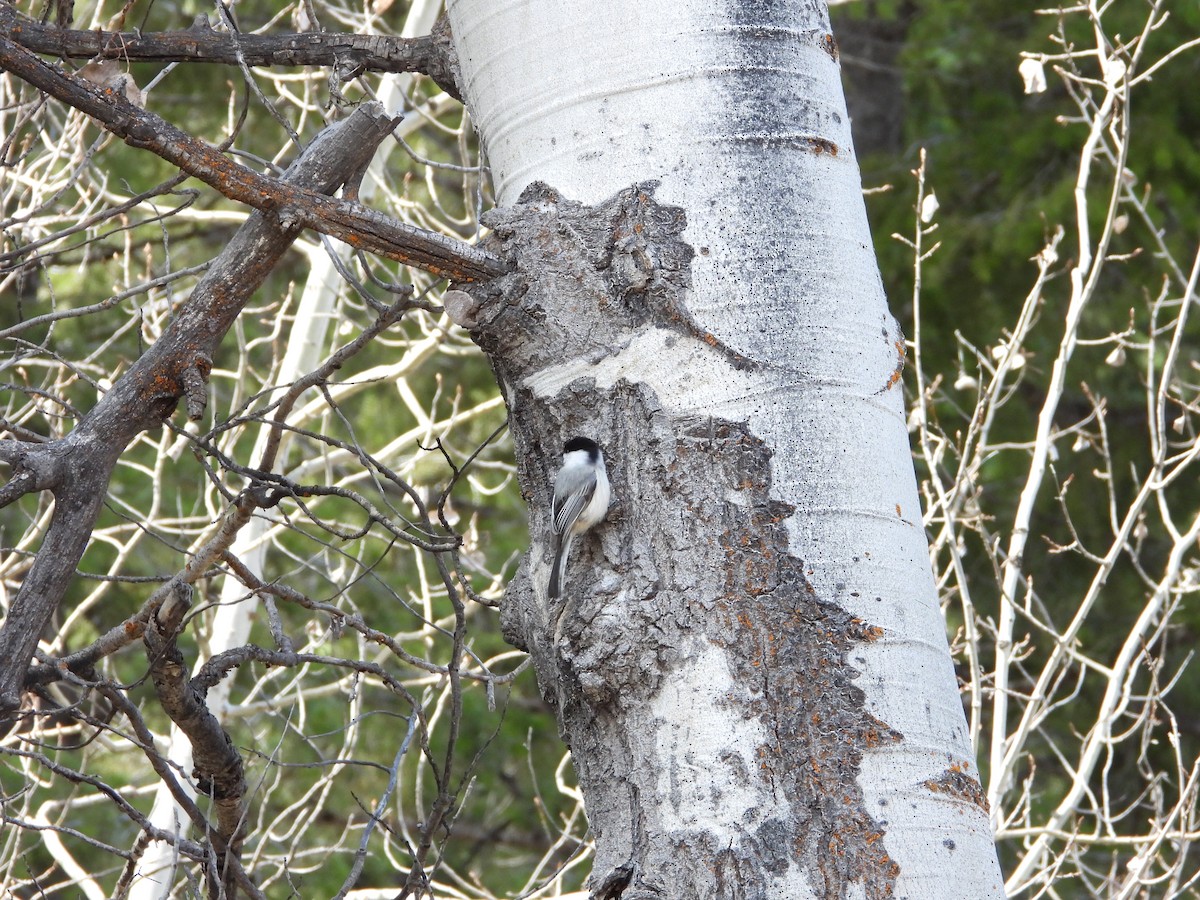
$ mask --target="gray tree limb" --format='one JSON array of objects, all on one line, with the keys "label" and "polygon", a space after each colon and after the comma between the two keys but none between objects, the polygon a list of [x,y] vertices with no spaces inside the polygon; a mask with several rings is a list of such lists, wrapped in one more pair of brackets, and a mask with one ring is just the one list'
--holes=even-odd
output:
[{"label": "gray tree limb", "polygon": [[[16,718],[27,667],[41,634],[65,592],[81,559],[104,499],[113,468],[128,444],[142,431],[157,427],[173,412],[192,370],[205,377],[222,339],[246,303],[299,234],[299,222],[286,225],[259,211],[244,223],[184,303],[162,336],[116,383],[65,438],[41,444],[0,440],[0,458],[12,467],[11,479],[0,491],[0,506],[34,490],[51,490],[56,506],[46,537],[0,629],[0,734],[8,732]],[[352,115],[322,132],[284,175],[283,184],[311,192],[331,193],[362,171],[395,123],[378,103],[361,105]]]},{"label": "gray tree limb", "polygon": [[315,32],[272,34],[238,34],[213,30],[202,15],[190,28],[161,33],[66,29],[27,19],[8,6],[0,8],[0,26],[11,40],[32,51],[59,57],[84,59],[105,58],[157,62],[183,61],[256,66],[333,66],[348,74],[358,71],[425,73],[452,96],[459,97],[444,47],[435,34],[408,39],[394,36]]},{"label": "gray tree limb", "polygon": [[101,88],[50,65],[0,33],[0,68],[89,116],[131,146],[146,149],[221,192],[225,196],[277,217],[285,227],[302,226],[333,236],[355,247],[458,281],[469,282],[487,279],[508,271],[504,263],[495,256],[462,241],[403,223],[353,201],[333,198],[299,183],[263,176],[228,159],[216,148],[194,137],[160,117],[129,102],[118,90]]},{"label": "gray tree limb", "polygon": [[[191,683],[183,654],[177,646],[176,639],[191,604],[192,587],[179,582],[154,616],[148,620],[143,638],[156,694],[165,712],[187,737],[192,747],[194,773],[201,791],[213,799],[214,816],[209,831],[216,858],[214,862],[226,896],[236,896],[235,863],[239,858],[244,835],[243,801],[246,793],[244,762],[229,736],[205,703],[203,693]],[[213,883],[209,885],[209,896],[220,896]]]}]

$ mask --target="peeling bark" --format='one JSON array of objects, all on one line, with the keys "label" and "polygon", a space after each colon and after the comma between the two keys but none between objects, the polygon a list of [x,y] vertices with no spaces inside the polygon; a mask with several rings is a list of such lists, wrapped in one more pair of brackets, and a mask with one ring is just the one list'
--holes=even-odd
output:
[{"label": "peeling bark", "polygon": [[[612,0],[600,10],[535,0],[497,6],[484,0],[448,0],[465,96],[488,153],[498,202],[514,208],[490,220],[518,272],[454,301],[500,375],[531,516],[534,547],[505,597],[505,633],[532,653],[544,692],[558,704],[598,843],[591,884],[597,896],[729,898],[1000,897],[1002,885],[986,816],[975,806],[927,785],[950,765],[977,780],[920,521],[898,374],[903,337],[887,306],[872,247],[826,5],[820,1]],[[561,605],[545,600],[547,496],[565,436],[594,437],[603,447],[616,500],[607,520],[580,540]],[[968,870],[951,885],[943,874],[951,863]]]},{"label": "peeling bark", "polygon": [[[851,656],[882,632],[816,591],[801,560],[791,555],[784,523],[796,510],[774,498],[771,450],[743,423],[716,415],[672,414],[647,381],[598,384],[583,378],[552,389],[542,379],[558,360],[579,356],[578,325],[582,319],[597,363],[653,332],[673,334],[660,343],[671,364],[686,367],[701,354],[766,386],[767,367],[727,349],[693,322],[686,309],[693,249],[682,241],[684,212],[654,202],[652,185],[636,186],[595,209],[571,202],[541,184],[526,191],[518,208],[489,215],[504,254],[520,272],[470,291],[476,300],[474,336],[492,359],[509,405],[522,482],[535,511],[550,509],[549,491],[563,436],[583,432],[604,446],[616,499],[604,526],[582,540],[562,603],[546,600],[547,541],[537,541],[506,595],[502,616],[506,638],[531,652],[545,700],[557,709],[588,803],[589,820],[597,836],[596,897],[768,897],[759,873],[802,867],[821,897],[840,897],[865,887],[868,899],[888,897],[897,872],[881,825],[865,809],[859,778],[864,752],[902,739],[900,734],[868,713]],[[711,694],[689,695],[696,668],[728,672]],[[744,807],[744,784],[765,781],[770,803]],[[713,808],[726,818],[723,832],[713,832],[702,819]],[[708,770],[697,779],[689,765]]]}]

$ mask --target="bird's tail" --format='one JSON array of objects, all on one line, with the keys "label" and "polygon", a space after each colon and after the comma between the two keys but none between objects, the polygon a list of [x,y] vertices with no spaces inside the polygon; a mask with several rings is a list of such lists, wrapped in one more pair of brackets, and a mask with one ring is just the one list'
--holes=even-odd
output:
[{"label": "bird's tail", "polygon": [[548,595],[551,599],[556,599],[560,596],[569,554],[574,535],[569,531],[558,539],[549,582]]}]

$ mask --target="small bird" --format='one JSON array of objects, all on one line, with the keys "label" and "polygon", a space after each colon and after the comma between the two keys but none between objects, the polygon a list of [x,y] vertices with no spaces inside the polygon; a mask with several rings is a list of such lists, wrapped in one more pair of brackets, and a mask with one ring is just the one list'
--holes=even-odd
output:
[{"label": "small bird", "polygon": [[576,436],[564,443],[562,466],[555,479],[552,508],[553,522],[554,557],[548,592],[550,598],[560,597],[567,562],[574,539],[601,521],[608,510],[610,499],[610,486],[601,449],[597,443],[589,438]]}]

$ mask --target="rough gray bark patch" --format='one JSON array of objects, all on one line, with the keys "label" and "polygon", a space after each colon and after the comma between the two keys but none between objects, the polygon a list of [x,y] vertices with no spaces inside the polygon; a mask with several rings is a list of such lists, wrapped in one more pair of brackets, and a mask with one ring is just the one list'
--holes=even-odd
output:
[{"label": "rough gray bark patch", "polygon": [[[472,334],[492,360],[510,410],[523,493],[530,504],[534,544],[505,596],[502,615],[505,637],[532,654],[543,696],[557,709],[562,734],[572,749],[598,846],[593,886],[598,896],[764,898],[771,875],[799,865],[821,897],[845,897],[858,882],[872,899],[890,896],[897,869],[885,850],[884,828],[865,811],[858,778],[864,750],[900,739],[900,735],[868,714],[847,654],[881,632],[814,591],[801,560],[789,555],[785,522],[796,510],[773,497],[771,451],[745,424],[702,415],[672,416],[651,384],[620,381],[606,388],[585,377],[546,397],[524,387],[527,378],[571,358],[599,361],[625,347],[641,329],[665,329],[678,335],[679,366],[710,352],[741,368],[754,366],[699,329],[688,313],[692,250],[682,239],[684,211],[655,203],[652,185],[636,185],[593,209],[568,201],[543,184],[533,186],[515,209],[492,213],[495,247],[514,267],[514,273],[468,289]],[[750,764],[737,752],[724,759],[732,784],[760,783],[764,803],[741,820],[721,823],[737,837],[681,826],[661,785],[689,777],[684,761],[658,749],[654,699],[690,660],[714,647],[722,648],[735,684],[711,715],[760,723],[765,738]],[[606,522],[577,543],[562,603],[547,603],[543,580],[547,574],[550,489],[564,436],[590,435],[604,446],[615,499]]]}]

